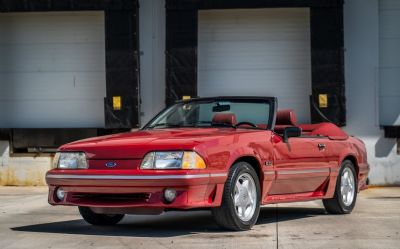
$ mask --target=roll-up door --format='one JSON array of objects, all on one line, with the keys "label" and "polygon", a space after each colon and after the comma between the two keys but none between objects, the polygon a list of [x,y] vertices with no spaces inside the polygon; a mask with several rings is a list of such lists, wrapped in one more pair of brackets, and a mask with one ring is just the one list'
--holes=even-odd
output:
[{"label": "roll-up door", "polygon": [[0,13],[0,128],[82,128],[86,127],[97,128],[104,128],[104,99],[106,92],[104,11],[82,11],[78,12],[46,12],[24,13]]},{"label": "roll-up door", "polygon": [[200,10],[198,20],[198,93],[200,97],[226,95],[274,96],[278,97],[278,108],[293,108],[297,112],[300,122],[310,122],[310,111],[309,98],[311,91],[310,13],[308,8],[272,8],[268,9],[241,9],[219,10]]}]

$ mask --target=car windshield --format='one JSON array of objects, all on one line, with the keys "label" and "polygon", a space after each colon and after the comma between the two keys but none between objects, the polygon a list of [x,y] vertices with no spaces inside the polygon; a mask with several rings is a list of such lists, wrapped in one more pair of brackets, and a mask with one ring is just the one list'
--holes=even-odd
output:
[{"label": "car windshield", "polygon": [[224,100],[198,100],[196,101],[180,102],[173,105],[162,112],[157,117],[143,128],[148,129],[179,128],[182,127],[227,127],[242,128],[265,129],[268,127],[270,115],[270,105],[268,101]]}]

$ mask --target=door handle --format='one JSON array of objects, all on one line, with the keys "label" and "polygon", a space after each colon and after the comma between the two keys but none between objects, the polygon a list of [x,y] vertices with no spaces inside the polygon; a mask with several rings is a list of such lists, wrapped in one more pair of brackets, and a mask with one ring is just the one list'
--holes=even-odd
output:
[{"label": "door handle", "polygon": [[321,150],[322,150],[326,149],[326,145],[322,143],[319,143],[318,145],[318,149]]}]

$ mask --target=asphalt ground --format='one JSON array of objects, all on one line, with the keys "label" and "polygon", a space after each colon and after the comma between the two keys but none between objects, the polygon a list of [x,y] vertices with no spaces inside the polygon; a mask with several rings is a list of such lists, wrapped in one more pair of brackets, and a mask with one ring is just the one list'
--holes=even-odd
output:
[{"label": "asphalt ground", "polygon": [[400,188],[371,188],[359,194],[356,207],[350,215],[331,215],[326,213],[320,201],[287,204],[271,205],[262,208],[258,222],[251,231],[239,232],[229,232],[221,230],[214,221],[210,211],[170,212],[157,216],[126,216],[121,223],[113,227],[95,227],[84,222],[75,207],[55,207],[47,204],[47,188],[41,187],[0,187],[0,249],[23,248],[66,248],[71,249],[104,248],[152,248],[262,248],[400,248]]}]

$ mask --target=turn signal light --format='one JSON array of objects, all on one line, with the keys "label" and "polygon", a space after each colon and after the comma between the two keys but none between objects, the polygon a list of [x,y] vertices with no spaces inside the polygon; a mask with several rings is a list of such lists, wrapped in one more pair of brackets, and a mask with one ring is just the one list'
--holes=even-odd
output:
[{"label": "turn signal light", "polygon": [[205,169],[206,167],[206,165],[204,161],[197,153],[193,152],[184,152],[184,154],[182,162],[182,169]]}]

